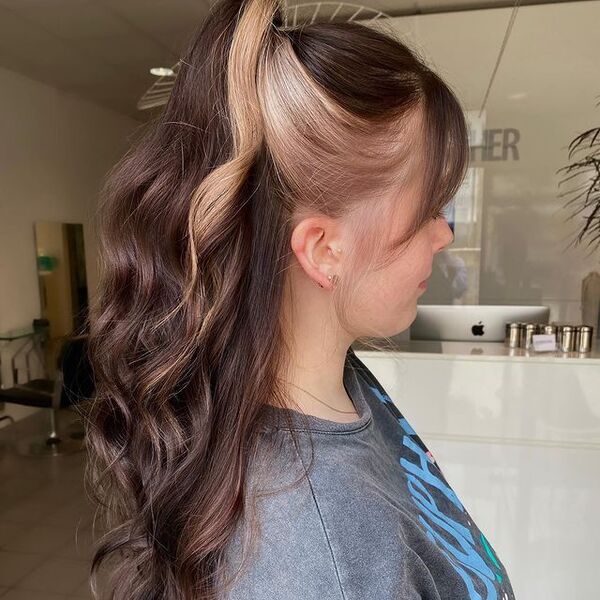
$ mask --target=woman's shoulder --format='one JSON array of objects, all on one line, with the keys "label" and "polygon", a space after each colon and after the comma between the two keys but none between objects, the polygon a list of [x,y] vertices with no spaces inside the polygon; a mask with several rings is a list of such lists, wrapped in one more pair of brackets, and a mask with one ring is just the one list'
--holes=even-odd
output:
[{"label": "woman's shoulder", "polygon": [[[372,487],[367,490],[347,469],[338,468],[337,472],[329,471],[329,485],[320,485],[314,478],[314,472],[292,483],[298,472],[281,473],[270,477],[268,484],[257,485],[247,503],[247,510],[228,548],[228,559],[235,569],[242,567],[242,574],[227,600],[246,598],[277,600],[301,597],[305,600],[356,599],[370,596],[384,598],[409,597],[417,585],[408,574],[418,572],[422,561],[404,542],[402,524],[405,518],[385,509],[385,499],[378,498]],[[248,555],[242,566],[242,559],[245,551]]]}]

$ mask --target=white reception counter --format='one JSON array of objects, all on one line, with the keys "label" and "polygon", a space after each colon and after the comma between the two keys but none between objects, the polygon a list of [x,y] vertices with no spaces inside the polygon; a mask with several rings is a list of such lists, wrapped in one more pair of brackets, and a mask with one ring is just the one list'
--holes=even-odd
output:
[{"label": "white reception counter", "polygon": [[509,349],[502,343],[439,342],[404,341],[397,344],[398,350],[381,352],[356,350],[356,354],[375,374],[397,406],[430,449],[465,506],[493,545],[509,572],[517,600],[580,600],[597,597],[596,565],[599,559],[600,517],[600,349],[596,341],[593,351],[586,355],[530,352],[522,349]]}]

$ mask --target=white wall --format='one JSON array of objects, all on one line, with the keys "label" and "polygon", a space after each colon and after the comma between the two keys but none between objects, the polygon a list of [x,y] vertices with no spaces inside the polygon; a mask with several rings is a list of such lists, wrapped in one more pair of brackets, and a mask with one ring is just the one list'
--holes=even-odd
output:
[{"label": "white wall", "polygon": [[[474,160],[470,165],[477,170],[481,186],[477,196],[480,223],[458,223],[457,239],[468,239],[468,229],[481,228],[480,249],[458,254],[468,262],[469,257],[478,257],[469,276],[481,304],[548,304],[551,308],[550,320],[580,323],[581,280],[592,270],[600,270],[600,249],[588,258],[589,248],[567,249],[581,221],[565,221],[570,213],[563,209],[564,200],[557,195],[568,188],[557,186],[564,176],[555,172],[568,163],[567,146],[578,133],[600,125],[600,108],[596,107],[598,101],[600,73],[600,1],[586,1],[526,6],[520,8],[486,105],[486,128],[516,128],[520,131],[519,160],[491,161]],[[397,18],[392,19],[392,26],[410,46],[414,47],[453,88],[467,111],[479,111],[513,8],[502,8]],[[435,290],[430,288],[421,298],[422,303],[435,303]],[[528,94],[511,99],[512,94]]]},{"label": "white wall", "polygon": [[[103,176],[129,146],[129,138],[141,123],[6,69],[0,69],[0,332],[31,325],[32,319],[40,316],[40,305],[33,223],[37,220],[82,223],[84,228],[88,290],[92,302],[97,283],[96,244],[93,216]],[[12,412],[19,409],[5,405]]]},{"label": "white wall", "polygon": [[97,281],[96,244],[92,223],[98,192],[103,176],[128,147],[128,138],[139,125],[137,121],[0,67],[0,331],[30,325],[33,318],[39,317],[40,303],[38,285],[33,223],[38,220],[83,223],[85,240],[89,293],[93,294]]}]

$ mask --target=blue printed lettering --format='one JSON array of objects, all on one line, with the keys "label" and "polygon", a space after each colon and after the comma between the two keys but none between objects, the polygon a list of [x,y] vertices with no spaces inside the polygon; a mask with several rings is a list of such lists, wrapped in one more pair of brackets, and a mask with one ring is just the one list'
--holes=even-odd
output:
[{"label": "blue printed lettering", "polygon": [[[441,491],[447,499],[463,513],[464,508],[455,493],[430,470],[426,454],[407,434],[403,438],[403,444],[417,455],[419,464],[414,464],[403,457],[399,461],[407,472],[407,484],[413,501],[422,513],[419,518],[429,537],[448,558],[450,563],[465,583],[471,600],[482,600],[480,594],[476,591],[472,577],[475,576],[482,582],[486,590],[486,600],[497,600],[497,594],[494,584],[494,573],[476,551],[471,533],[466,527],[440,511],[434,499],[425,486],[423,482]],[[433,527],[432,523],[449,534],[458,543],[455,547]],[[473,576],[468,573],[461,565],[473,573]]]},{"label": "blue printed lettering", "polygon": [[453,490],[452,490],[433,473],[429,469],[430,463],[426,454],[414,441],[405,435],[403,439],[403,444],[412,450],[419,456],[420,468],[404,458],[401,459],[401,465],[408,471],[440,490],[459,510],[464,511],[463,506]]}]

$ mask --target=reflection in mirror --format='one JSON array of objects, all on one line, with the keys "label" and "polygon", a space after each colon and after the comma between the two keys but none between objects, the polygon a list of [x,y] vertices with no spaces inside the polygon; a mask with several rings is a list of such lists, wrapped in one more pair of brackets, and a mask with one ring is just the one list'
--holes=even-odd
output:
[{"label": "reflection in mirror", "polygon": [[35,242],[40,296],[41,320],[47,320],[47,335],[44,345],[44,359],[49,378],[54,375],[57,355],[64,337],[84,333],[87,325],[88,307],[88,298],[83,231],[82,224],[39,221],[34,224]]}]

